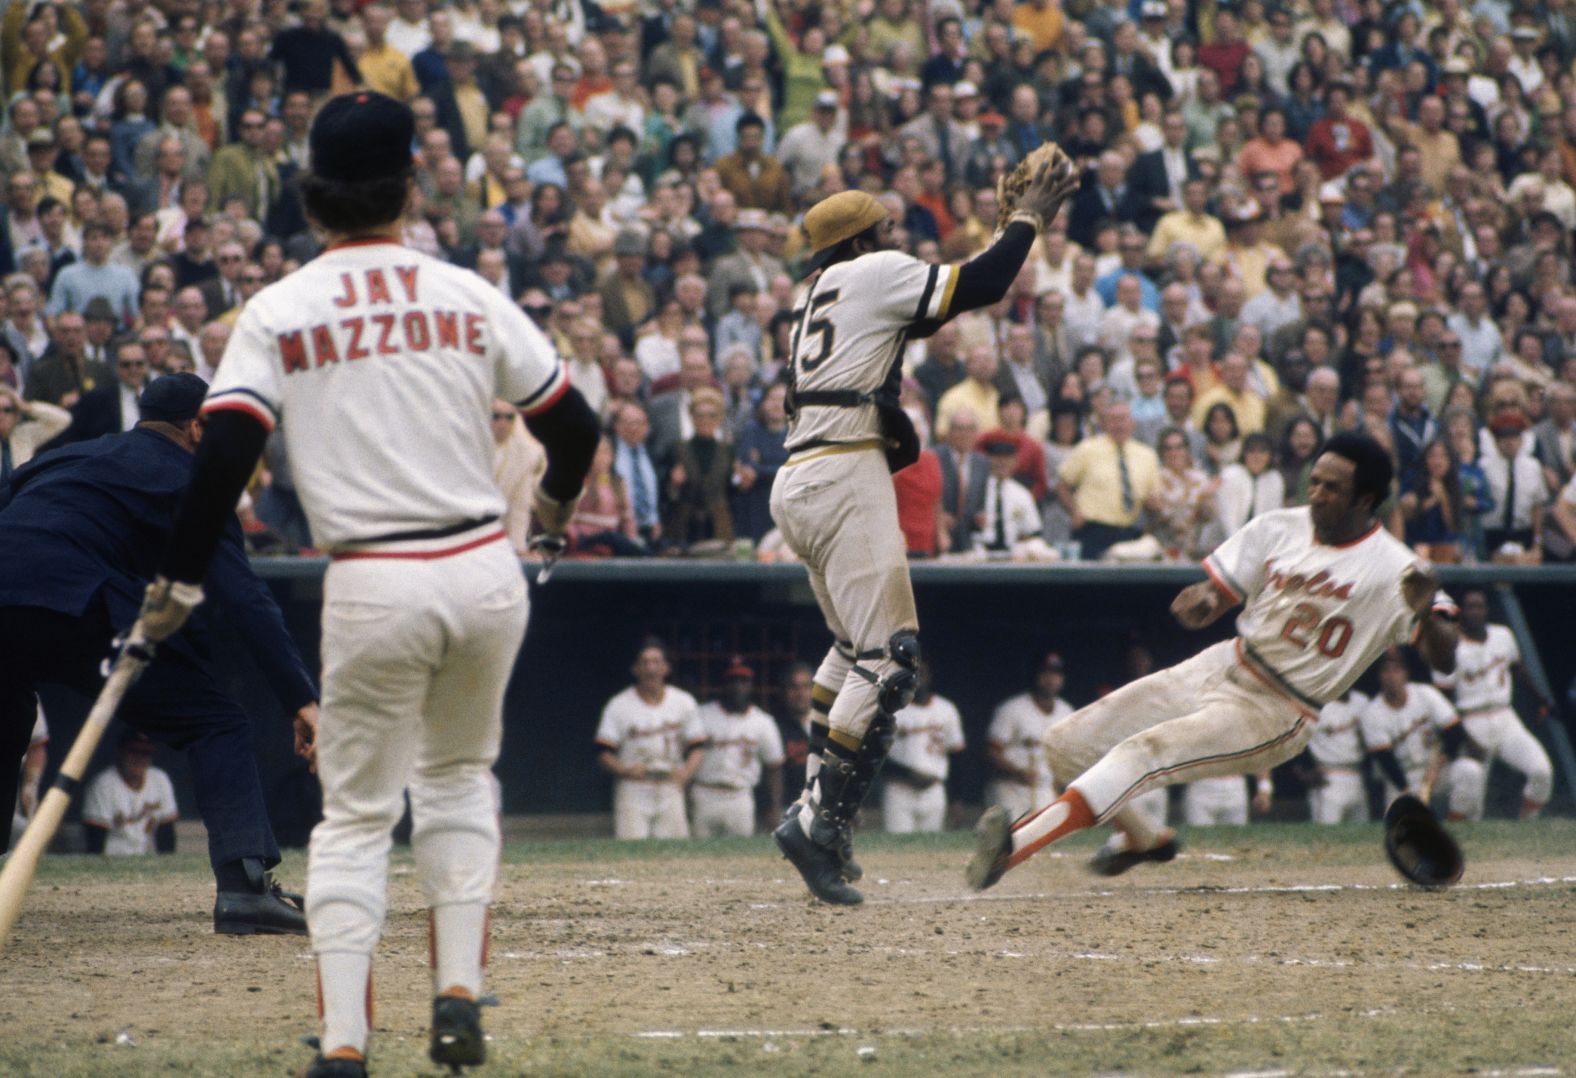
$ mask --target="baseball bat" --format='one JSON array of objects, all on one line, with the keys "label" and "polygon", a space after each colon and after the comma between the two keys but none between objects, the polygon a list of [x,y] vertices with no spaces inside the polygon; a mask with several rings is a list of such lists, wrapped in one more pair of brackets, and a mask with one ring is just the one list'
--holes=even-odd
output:
[{"label": "baseball bat", "polygon": [[152,647],[135,636],[117,658],[101,691],[48,792],[38,807],[14,850],[0,872],[0,947],[2,951],[17,920],[42,855],[53,838],[80,784],[88,763],[127,691],[152,659]]}]

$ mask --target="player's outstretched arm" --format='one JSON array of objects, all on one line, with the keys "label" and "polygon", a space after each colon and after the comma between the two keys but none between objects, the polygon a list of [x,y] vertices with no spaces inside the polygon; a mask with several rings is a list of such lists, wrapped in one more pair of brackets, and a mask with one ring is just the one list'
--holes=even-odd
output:
[{"label": "player's outstretched arm", "polygon": [[1402,598],[1419,619],[1416,635],[1416,647],[1431,668],[1447,675],[1455,670],[1458,633],[1454,623],[1433,607],[1438,588],[1437,580],[1429,573],[1414,565],[1401,577]]},{"label": "player's outstretched arm", "polygon": [[1171,605],[1171,613],[1180,624],[1189,629],[1201,629],[1211,624],[1228,611],[1235,603],[1229,599],[1212,580],[1205,580],[1189,586],[1178,594]]},{"label": "player's outstretched arm", "polygon": [[535,512],[548,536],[558,538],[562,536],[573,516],[600,437],[600,430],[596,414],[576,388],[570,387],[549,407],[525,416],[525,424],[533,436],[543,445],[548,458],[546,471],[537,487]]}]

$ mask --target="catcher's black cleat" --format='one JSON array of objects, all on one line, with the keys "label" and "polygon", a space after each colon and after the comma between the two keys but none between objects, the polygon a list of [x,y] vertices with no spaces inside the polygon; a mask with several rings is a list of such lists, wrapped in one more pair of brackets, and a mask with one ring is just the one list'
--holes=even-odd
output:
[{"label": "catcher's black cleat", "polygon": [[795,817],[784,821],[773,831],[773,837],[783,854],[798,871],[812,894],[823,902],[841,905],[856,905],[863,902],[863,895],[845,881],[842,874],[844,863],[838,848],[829,848],[818,845],[807,836]]},{"label": "catcher's black cleat", "polygon": [[476,1066],[485,1062],[487,1053],[485,1040],[480,1021],[480,1006],[477,1001],[457,996],[439,996],[434,999],[429,1056],[436,1063],[448,1066],[457,1074],[463,1066]]},{"label": "catcher's black cleat", "polygon": [[998,881],[1007,871],[1012,850],[1012,821],[1001,806],[991,806],[982,815],[976,825],[976,839],[975,850],[965,870],[966,881],[975,891],[983,891]]},{"label": "catcher's black cleat", "polygon": [[1145,851],[1134,851],[1109,845],[1103,846],[1088,861],[1088,869],[1098,875],[1110,877],[1118,876],[1145,862],[1164,863],[1174,860],[1180,849],[1180,842],[1175,835],[1157,846]]},{"label": "catcher's black cleat", "polygon": [[217,893],[213,915],[214,931],[219,934],[239,935],[270,934],[307,935],[303,896],[284,890],[271,873],[262,868],[262,863],[255,859],[246,859],[245,864],[250,886],[247,890],[222,890]]},{"label": "catcher's black cleat", "polygon": [[297,1072],[297,1078],[367,1078],[368,1073],[365,1061],[359,1058],[344,1058],[340,1057],[326,1058],[319,1055],[308,1066]]}]

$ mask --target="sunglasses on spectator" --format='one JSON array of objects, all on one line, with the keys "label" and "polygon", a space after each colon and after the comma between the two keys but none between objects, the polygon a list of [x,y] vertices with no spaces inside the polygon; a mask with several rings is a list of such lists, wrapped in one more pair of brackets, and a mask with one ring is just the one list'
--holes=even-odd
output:
[{"label": "sunglasses on spectator", "polygon": [[523,306],[523,310],[529,315],[536,318],[544,318],[552,314],[552,306],[549,304],[545,305]]},{"label": "sunglasses on spectator", "polygon": [[713,409],[701,409],[693,412],[692,417],[697,419],[702,418],[721,419],[721,412]]},{"label": "sunglasses on spectator", "polygon": [[0,414],[7,415],[12,415],[19,414],[19,409],[12,405],[0,406]]},{"label": "sunglasses on spectator", "polygon": [[121,360],[117,362],[117,367],[129,369],[145,368],[148,363],[144,360]]},{"label": "sunglasses on spectator", "polygon": [[217,259],[218,262],[223,263],[231,263],[243,261],[243,257],[238,255],[220,255]]},{"label": "sunglasses on spectator", "polygon": [[261,275],[256,275],[249,274],[241,276],[242,283],[251,284],[259,284],[264,283],[265,277]]},{"label": "sunglasses on spectator", "polygon": [[506,421],[514,418],[514,413],[510,412],[493,412],[491,417],[493,421]]}]

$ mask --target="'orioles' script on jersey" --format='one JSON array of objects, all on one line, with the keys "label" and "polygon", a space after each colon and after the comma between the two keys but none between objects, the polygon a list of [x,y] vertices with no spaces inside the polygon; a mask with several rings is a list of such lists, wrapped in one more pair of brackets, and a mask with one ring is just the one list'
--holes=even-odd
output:
[{"label": "'orioles' script on jersey", "polygon": [[[1245,605],[1237,623],[1244,660],[1278,688],[1315,710],[1342,695],[1387,646],[1410,642],[1417,619],[1404,600],[1400,581],[1410,566],[1422,564],[1408,548],[1376,524],[1359,538],[1336,547],[1316,541],[1308,507],[1267,512],[1253,519],[1206,559],[1203,566],[1219,588]],[[1451,605],[1441,594],[1435,605]]]},{"label": "'orioles' script on jersey", "polygon": [[249,301],[238,319],[204,409],[238,409],[271,427],[282,419],[285,445],[316,545],[323,547],[500,515],[504,504],[492,478],[493,444],[486,415],[495,396],[518,403],[529,415],[551,406],[568,387],[567,375],[550,342],[519,308],[475,274],[387,241],[338,245]]}]

